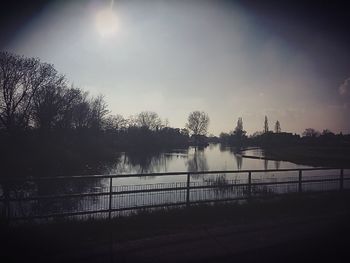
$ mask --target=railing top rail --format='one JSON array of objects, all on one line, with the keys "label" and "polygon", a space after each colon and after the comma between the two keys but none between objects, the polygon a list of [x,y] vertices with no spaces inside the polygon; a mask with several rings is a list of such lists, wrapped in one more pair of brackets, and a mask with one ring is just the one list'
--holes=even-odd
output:
[{"label": "railing top rail", "polygon": [[239,170],[225,170],[205,171],[201,171],[189,172],[191,171],[183,172],[185,171],[179,172],[171,172],[155,173],[133,174],[118,174],[96,175],[86,175],[64,176],[58,176],[36,177],[31,177],[1,178],[0,182],[19,181],[27,180],[28,181],[53,180],[76,179],[99,179],[122,178],[128,178],[146,176],[168,176],[194,174],[209,174],[232,173],[230,174],[239,173],[247,173],[276,172],[283,172],[302,171],[306,171],[339,170],[343,168],[321,167],[323,168],[305,168],[271,169],[267,169]]}]

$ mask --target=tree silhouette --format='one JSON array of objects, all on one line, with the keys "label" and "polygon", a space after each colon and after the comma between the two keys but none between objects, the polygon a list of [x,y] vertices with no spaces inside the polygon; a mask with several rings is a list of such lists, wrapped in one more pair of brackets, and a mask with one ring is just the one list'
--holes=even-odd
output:
[{"label": "tree silhouette", "polygon": [[264,124],[264,133],[268,133],[269,131],[268,119],[266,115],[265,117]]},{"label": "tree silhouette", "polygon": [[52,86],[47,86],[42,88],[38,90],[36,96],[33,97],[33,109],[32,113],[34,122],[37,127],[42,130],[48,131],[55,127],[60,119],[60,114],[62,114],[64,100],[63,95],[64,97],[64,88],[60,85],[56,86],[50,85]]},{"label": "tree silhouette", "polygon": [[279,123],[278,119],[275,124],[275,133],[280,133],[281,131],[280,121]]},{"label": "tree silhouette", "polygon": [[321,134],[318,131],[312,128],[306,128],[304,132],[303,131],[303,136],[308,137],[312,137],[314,138],[319,136]]},{"label": "tree silhouette", "polygon": [[136,118],[136,122],[137,126],[148,129],[152,130],[156,130],[158,129],[162,126],[162,122],[160,118],[157,113],[149,111],[144,111],[140,113],[139,113]]},{"label": "tree silhouette", "polygon": [[30,119],[30,115],[32,108],[32,100],[38,90],[44,87],[51,86],[56,86],[63,82],[64,77],[58,74],[52,65],[40,62],[40,60],[36,58],[27,58],[6,52],[0,52],[0,121],[3,125],[10,133],[18,129],[23,129],[27,127]]},{"label": "tree silhouette", "polygon": [[96,130],[100,130],[102,127],[104,120],[104,118],[109,112],[108,108],[103,95],[99,95],[95,98],[92,98],[89,104],[89,121],[90,127]]},{"label": "tree silhouette", "polygon": [[187,129],[193,134],[191,135],[197,136],[202,135],[206,135],[209,123],[209,115],[202,111],[194,111],[190,113],[188,117],[188,121],[186,125]]},{"label": "tree silhouette", "polygon": [[117,130],[125,129],[127,126],[127,121],[122,115],[118,114],[114,115],[110,115],[107,117],[106,117],[104,122],[103,127],[105,130],[114,130],[119,131]]},{"label": "tree silhouette", "polygon": [[241,117],[239,117],[237,123],[237,125],[234,131],[234,135],[238,137],[239,138],[241,138],[245,136],[246,132],[245,130],[244,132],[243,125],[243,121]]}]

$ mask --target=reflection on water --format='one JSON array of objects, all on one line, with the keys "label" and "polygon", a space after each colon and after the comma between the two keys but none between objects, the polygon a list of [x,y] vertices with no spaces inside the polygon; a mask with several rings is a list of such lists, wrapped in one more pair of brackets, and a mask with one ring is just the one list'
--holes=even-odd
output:
[{"label": "reflection on water", "polygon": [[204,149],[195,149],[193,155],[188,156],[187,163],[187,171],[192,172],[202,171],[206,171],[209,170],[209,169],[205,153]]},{"label": "reflection on water", "polygon": [[282,161],[276,160],[274,161],[275,165],[275,169],[278,169],[276,170],[280,169],[280,162]]},{"label": "reflection on water", "polygon": [[267,170],[268,168],[268,159],[264,159],[264,170]]},{"label": "reflection on water", "polygon": [[[250,189],[243,185],[248,183],[248,173],[243,170],[280,169],[289,168],[297,169],[306,167],[287,162],[243,157],[253,155],[255,150],[245,149],[242,155],[242,150],[235,148],[223,147],[219,145],[210,145],[209,147],[198,149],[192,148],[152,154],[121,153],[115,163],[111,165],[106,165],[103,172],[112,174],[131,173],[144,174],[158,172],[183,172],[237,170],[241,170],[237,173],[221,172],[214,174],[190,175],[190,186],[193,187],[189,193],[190,201],[210,200],[245,197],[251,194],[256,196],[277,193],[298,192],[298,183],[285,183],[278,185],[274,185],[275,182],[298,181],[299,171],[290,171],[286,172],[278,171],[267,172],[263,171],[251,173],[251,183],[272,183],[272,185],[253,185]],[[33,182],[26,182],[22,185],[0,185],[1,198],[6,187],[8,187],[9,198],[34,197],[34,200],[12,202],[10,211],[13,217],[33,216],[43,214],[83,211],[92,211],[109,209],[110,201],[113,209],[154,205],[169,203],[185,202],[187,193],[184,189],[187,185],[187,175],[177,175],[173,176],[144,176],[112,179],[112,192],[122,193],[114,196],[110,200],[108,194],[101,194],[110,192],[109,179],[100,179],[93,177],[86,179],[71,179],[62,181],[58,179]],[[339,181],[327,183],[303,183],[303,191],[339,189]],[[303,180],[321,178],[333,178],[339,171],[303,171]],[[36,196],[73,194],[70,198],[60,198],[35,200]],[[181,189],[175,191],[171,190],[156,192],[136,192],[147,189],[175,188]],[[82,197],[74,197],[75,194],[96,192],[99,195]],[[124,194],[123,191],[135,191],[135,193]],[[4,210],[2,206],[0,201],[0,211]],[[207,188],[199,189],[200,185]]]},{"label": "reflection on water", "polygon": [[136,173],[141,174],[150,173],[173,172],[181,172],[188,171],[190,172],[212,170],[235,170],[272,169],[295,168],[305,168],[305,166],[283,161],[271,161],[264,159],[256,159],[243,157],[246,155],[264,157],[262,149],[244,149],[244,156],[242,156],[242,149],[231,147],[225,147],[218,144],[210,144],[207,148],[200,148],[190,147],[187,149],[181,149],[159,153],[149,153],[145,152],[133,153],[120,153],[120,157],[113,163],[105,166],[101,173],[108,174]]}]

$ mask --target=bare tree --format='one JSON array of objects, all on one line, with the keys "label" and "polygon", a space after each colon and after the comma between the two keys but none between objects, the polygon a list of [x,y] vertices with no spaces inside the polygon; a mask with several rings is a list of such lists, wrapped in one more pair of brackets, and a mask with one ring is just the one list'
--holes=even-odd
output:
[{"label": "bare tree", "polygon": [[90,127],[99,130],[101,129],[104,119],[104,118],[109,112],[107,104],[104,99],[104,95],[99,95],[95,98],[92,98],[89,104],[90,117],[89,120]]},{"label": "bare tree", "polygon": [[122,115],[118,114],[114,115],[111,115],[105,118],[104,125],[104,129],[109,130],[119,130],[123,129],[127,127],[127,121]]},{"label": "bare tree", "polygon": [[60,110],[59,119],[57,125],[60,128],[66,129],[69,128],[78,127],[77,123],[81,122],[85,115],[81,116],[77,107],[81,103],[87,99],[88,93],[83,91],[80,89],[72,86],[71,88],[67,89],[64,90],[62,98],[62,104]]},{"label": "bare tree", "polygon": [[281,129],[280,122],[277,120],[275,124],[275,133],[281,133]]},{"label": "bare tree", "polygon": [[[71,118],[72,123],[71,126],[75,128],[81,129],[82,128],[89,128],[91,125],[91,112],[90,105],[89,101],[87,97],[87,93],[82,93],[80,97],[78,98],[77,99],[70,110],[72,110],[72,120]],[[70,114],[70,111],[66,113]]]},{"label": "bare tree", "polygon": [[54,85],[45,86],[39,89],[36,94],[33,98],[33,103],[32,118],[35,124],[35,126],[43,130],[49,130],[57,126],[61,117],[62,112],[64,105],[64,94],[67,89],[65,81],[62,79]]},{"label": "bare tree", "polygon": [[0,52],[0,120],[9,132],[19,128],[26,128],[29,122],[33,97],[40,88],[47,86],[55,85],[64,78],[58,74],[51,64],[41,63],[39,59],[33,58],[27,58],[6,52]]},{"label": "bare tree", "polygon": [[140,113],[139,113],[136,118],[136,122],[139,127],[141,127],[146,128],[151,130],[155,130],[161,127],[162,126],[162,122],[160,118],[157,113],[149,111],[145,111]]},{"label": "bare tree", "polygon": [[194,111],[190,113],[188,117],[188,123],[186,124],[186,128],[195,136],[201,135],[205,135],[207,132],[208,127],[209,123],[209,115],[202,111]]}]

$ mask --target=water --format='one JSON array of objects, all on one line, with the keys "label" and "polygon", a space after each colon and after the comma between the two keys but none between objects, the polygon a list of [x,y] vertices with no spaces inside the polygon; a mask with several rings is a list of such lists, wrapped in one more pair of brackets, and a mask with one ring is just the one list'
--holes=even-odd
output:
[{"label": "water", "polygon": [[[114,174],[127,173],[150,173],[173,172],[187,172],[213,170],[241,170],[264,169],[302,168],[306,168],[311,166],[300,165],[284,161],[275,161],[259,159],[246,158],[235,148],[222,146],[219,144],[211,144],[207,147],[202,149],[195,149],[195,147],[190,147],[185,150],[174,150],[156,154],[139,154],[121,153],[115,164],[105,168],[102,173],[110,173]],[[244,151],[244,155],[264,157],[263,150],[254,148],[256,149],[248,149]]]},{"label": "water", "polygon": [[[300,165],[289,162],[248,158],[243,157],[242,155],[264,157],[263,150],[257,148],[251,149],[246,149],[242,153],[236,148],[223,146],[219,144],[210,144],[208,147],[200,149],[193,147],[186,149],[181,149],[164,152],[156,154],[140,154],[120,153],[119,157],[114,164],[105,167],[100,171],[104,174],[144,174],[151,173],[174,172],[216,171],[235,170],[255,170],[278,169],[287,169],[308,168],[311,166]],[[138,178],[125,178],[112,181],[113,185],[138,184],[147,184],[171,182],[183,182],[187,176],[168,176],[164,177],[148,176],[141,176]]]},{"label": "water", "polygon": [[[243,156],[264,157],[264,151],[258,148],[252,149],[246,149],[242,152],[230,147],[224,147],[218,144],[212,144],[202,149],[191,148],[179,150],[175,150],[153,154],[120,153],[114,163],[106,165],[101,169],[100,174],[139,174],[139,176],[130,178],[112,178],[112,191],[119,194],[113,194],[111,201],[111,209],[134,208],[144,206],[184,203],[189,198],[193,202],[207,200],[220,200],[230,198],[241,198],[247,196],[247,186],[226,187],[232,185],[248,183],[248,172],[230,173],[223,172],[229,170],[237,170],[298,169],[311,167],[289,162],[249,158]],[[10,191],[10,197],[15,198],[55,195],[90,193],[106,193],[96,196],[60,198],[22,201],[14,201],[10,203],[11,217],[21,217],[72,212],[107,210],[110,204],[109,195],[109,179],[91,178],[89,179],[76,179],[62,180],[58,179],[46,181],[16,183]],[[251,194],[255,196],[291,192],[298,192],[298,171],[279,171],[267,172],[252,172],[251,177],[251,183],[272,183],[268,185],[256,185],[251,188]],[[303,180],[333,178],[339,178],[339,169],[319,171],[303,171]],[[339,189],[339,181],[334,182],[312,183],[303,183],[303,191],[314,191],[335,190]],[[151,176],[146,174],[152,173],[175,172],[195,172],[197,171],[222,171],[215,174],[191,174],[190,179],[191,190],[188,196],[186,191],[187,181],[187,175],[159,176]],[[162,188],[177,188],[176,190],[149,192],[137,192],[125,194],[122,191],[130,191]],[[345,188],[350,188],[350,180],[343,183]],[[343,175],[350,176],[350,170],[345,170]],[[0,211],[4,209],[4,203],[0,203]],[[289,182],[281,184],[273,184],[280,181]],[[108,214],[96,215],[104,217]],[[0,196],[3,195],[1,186]],[[205,188],[194,188],[200,186]]]}]

